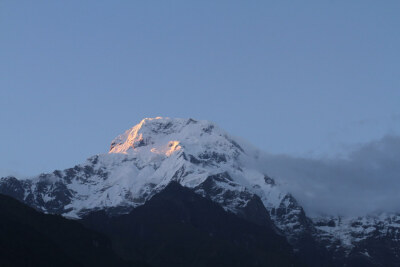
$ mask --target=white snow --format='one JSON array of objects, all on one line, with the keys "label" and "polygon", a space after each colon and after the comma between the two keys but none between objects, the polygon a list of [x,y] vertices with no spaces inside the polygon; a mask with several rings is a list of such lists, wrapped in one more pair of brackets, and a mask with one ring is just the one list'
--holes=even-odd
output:
[{"label": "white snow", "polygon": [[[141,205],[147,199],[167,185],[171,180],[175,180],[188,187],[196,187],[211,175],[227,172],[233,179],[234,187],[226,183],[221,182],[217,184],[225,190],[238,191],[247,191],[260,197],[265,205],[269,209],[277,207],[282,199],[286,194],[279,186],[268,184],[264,180],[265,174],[249,163],[258,157],[258,151],[231,136],[212,122],[189,119],[175,119],[158,117],[145,119],[113,140],[109,152],[91,157],[84,163],[78,166],[73,179],[69,182],[50,174],[44,178],[39,176],[32,179],[32,193],[35,189],[36,183],[45,179],[48,183],[63,182],[74,194],[72,201],[66,208],[73,208],[70,212],[62,215],[70,217],[79,217],[80,212],[87,210],[124,206],[134,206]],[[88,167],[92,168],[94,173],[86,177],[84,169]],[[51,200],[50,196],[42,195],[45,201]],[[66,170],[61,174],[66,175]],[[225,207],[231,209],[235,207]]]},{"label": "white snow", "polygon": [[[53,173],[43,177],[39,176],[32,179],[30,191],[34,192],[39,181],[45,181],[50,184],[58,182],[64,183],[73,193],[72,202],[64,208],[73,208],[67,213],[63,213],[65,217],[79,218],[82,211],[118,207],[135,207],[143,203],[173,180],[177,181],[184,186],[193,188],[199,185],[211,175],[227,172],[234,181],[228,182],[217,182],[218,186],[226,191],[248,192],[259,196],[266,208],[270,211],[281,206],[286,208],[291,204],[288,198],[282,202],[289,193],[277,182],[269,183],[266,174],[256,164],[252,164],[258,157],[258,151],[233,137],[211,122],[188,119],[175,119],[158,117],[145,119],[113,140],[109,152],[92,157],[82,164],[77,166],[73,178],[69,181],[65,178],[68,170],[60,172],[63,178],[56,177]],[[400,227],[400,217],[384,214],[375,217],[351,218],[333,217],[313,218],[314,222],[331,220],[335,221],[335,226],[317,226],[318,233],[321,239],[338,240],[346,247],[350,248],[362,239],[353,236],[361,236],[365,237],[377,231],[384,233]],[[247,204],[241,199],[237,199],[223,208],[234,211],[238,206]],[[275,220],[276,226],[284,230],[297,226],[299,222],[291,221],[282,226]],[[299,207],[290,211],[290,215],[299,215],[301,211]],[[45,202],[55,199],[45,194],[41,196]],[[374,225],[382,220],[384,223],[381,229],[376,229]],[[94,171],[86,176],[86,169]],[[224,199],[213,199],[221,204]]]}]

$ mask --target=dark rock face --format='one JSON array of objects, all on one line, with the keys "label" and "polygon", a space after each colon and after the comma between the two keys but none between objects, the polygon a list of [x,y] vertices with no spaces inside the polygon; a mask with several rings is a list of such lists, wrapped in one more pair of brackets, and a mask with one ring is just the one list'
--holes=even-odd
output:
[{"label": "dark rock face", "polygon": [[19,180],[14,177],[5,177],[7,178],[3,178],[2,183],[0,187],[0,194],[2,194],[10,196],[18,200],[23,201],[24,199],[25,191],[24,184]]},{"label": "dark rock face", "polygon": [[390,216],[372,217],[370,216],[353,219],[349,222],[344,222],[340,217],[315,220],[315,225],[318,230],[322,228],[327,228],[331,231],[345,227],[345,231],[341,233],[346,235],[347,239],[352,239],[351,246],[348,240],[345,244],[333,234],[326,234],[317,233],[316,238],[320,244],[328,248],[338,265],[357,266],[400,266],[400,215],[392,215]]},{"label": "dark rock face", "polygon": [[111,242],[104,236],[86,228],[77,222],[68,220],[59,216],[42,214],[12,198],[0,194],[0,266],[144,266],[137,262],[128,262],[120,259],[111,248]]},{"label": "dark rock face", "polygon": [[[308,266],[400,266],[400,216],[393,216],[384,221],[376,220],[365,224],[361,220],[352,222],[350,226],[355,229],[365,229],[360,232],[354,231],[349,235],[353,238],[361,240],[351,248],[346,248],[334,235],[330,236],[319,230],[323,228],[335,228],[341,224],[340,220],[329,219],[317,221],[311,221],[306,215],[303,209],[289,193],[282,199],[278,208],[267,210],[258,196],[253,194],[239,184],[238,185],[226,171],[208,177],[204,182],[192,189],[198,194],[223,206],[226,210],[234,213],[241,218],[257,225],[273,229],[277,234],[286,236],[297,257]],[[75,192],[67,188],[66,183],[78,178],[83,181],[95,175],[101,179],[107,179],[107,172],[101,169],[96,170],[90,165],[82,167],[78,166],[62,171],[56,171],[51,174],[38,176],[39,181],[33,186],[32,180],[19,180],[13,177],[2,178],[0,186],[0,193],[11,196],[40,211],[55,214],[63,214],[68,211],[68,205],[75,196]],[[109,216],[117,216],[131,212],[133,208],[132,206],[120,206],[113,208],[109,208],[105,210]],[[178,170],[174,179],[179,182],[188,172],[183,168]],[[143,199],[134,199],[136,203],[144,204],[151,195],[143,194]],[[268,185],[275,186],[274,180],[266,176],[265,181]],[[151,192],[155,185],[150,183],[142,189]],[[89,213],[94,210],[82,210],[82,214]],[[93,156],[91,163],[95,165],[97,159]],[[59,179],[55,183],[53,179]]]},{"label": "dark rock face", "polygon": [[[233,180],[227,172],[220,173],[210,176],[202,183],[193,189],[200,194],[207,198],[211,199],[225,207],[231,207],[233,210],[239,207],[244,207],[247,201],[252,198],[253,194],[244,189],[237,191],[237,189],[240,189],[240,185],[234,182]],[[219,185],[220,183],[224,184],[230,186],[228,187]]]},{"label": "dark rock face", "polygon": [[[285,231],[290,231],[294,239],[298,234],[306,233],[313,233],[313,225],[312,220],[308,219],[303,209],[297,202],[295,198],[291,195],[287,194],[282,200],[278,208],[271,210],[271,216],[273,216],[275,221],[280,225],[282,225]],[[289,225],[291,227],[285,227]]]},{"label": "dark rock face", "polygon": [[316,231],[312,222],[306,215],[303,209],[292,195],[287,194],[282,200],[278,208],[271,210],[271,216],[283,232],[285,232],[289,242],[295,249],[298,256],[309,266],[334,266],[330,255],[323,245],[318,244],[314,237]]},{"label": "dark rock face", "polygon": [[[272,228],[276,228],[275,227],[267,211],[259,197],[245,190],[238,190],[241,185],[236,184],[227,172],[225,172],[210,176],[200,185],[194,188],[195,192],[226,207],[231,207],[231,211],[235,212],[238,216],[250,221],[259,225],[267,225]],[[228,184],[232,189],[231,191],[225,187],[221,187],[219,183]]]},{"label": "dark rock face", "polygon": [[49,181],[49,175],[41,175],[39,178],[39,182],[33,186],[32,180],[18,180],[13,177],[2,178],[0,186],[0,193],[6,195],[10,196],[18,200],[23,202],[36,209],[48,213],[57,214],[61,214],[67,211],[65,207],[70,203],[73,196],[73,192],[67,188],[65,184],[60,181],[54,183]]},{"label": "dark rock face", "polygon": [[[328,252],[324,247],[317,243],[314,237],[315,230],[312,221],[308,219],[303,209],[291,195],[284,196],[278,209],[273,209],[270,214],[258,196],[251,193],[244,189],[242,190],[240,185],[235,183],[227,172],[222,173],[210,176],[201,184],[193,189],[199,194],[220,204],[225,207],[231,207],[231,210],[240,217],[259,225],[265,225],[275,230],[275,232],[286,236],[300,260],[308,266],[332,266],[332,261]],[[273,178],[265,179],[270,184],[274,184]],[[227,183],[231,188],[231,190],[227,189]],[[276,222],[279,228],[275,227]]]},{"label": "dark rock face", "polygon": [[84,218],[81,222],[86,226],[106,234],[113,240],[113,244],[121,256],[127,259],[137,257],[153,266],[302,266],[294,257],[291,247],[282,236],[276,234],[274,230],[264,225],[255,224],[223,210],[218,204],[199,195],[175,182],[171,182],[164,190],[154,196],[142,206],[136,208],[128,214],[115,217],[110,217],[103,212],[95,212]]},{"label": "dark rock face", "polygon": [[274,179],[273,179],[270,177],[266,175],[265,174],[264,179],[265,183],[273,186],[275,185],[275,183]]}]

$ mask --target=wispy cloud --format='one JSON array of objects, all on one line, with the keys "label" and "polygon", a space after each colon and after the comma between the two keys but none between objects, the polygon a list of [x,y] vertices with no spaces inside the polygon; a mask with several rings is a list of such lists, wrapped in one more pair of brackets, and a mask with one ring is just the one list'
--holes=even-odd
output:
[{"label": "wispy cloud", "polygon": [[314,215],[321,213],[348,215],[360,215],[380,211],[400,211],[400,136],[390,135],[376,141],[360,145],[351,152],[346,159],[338,158],[311,159],[294,157],[286,155],[272,155],[264,154],[261,159],[265,172],[274,177],[284,185],[303,205],[309,214]]}]

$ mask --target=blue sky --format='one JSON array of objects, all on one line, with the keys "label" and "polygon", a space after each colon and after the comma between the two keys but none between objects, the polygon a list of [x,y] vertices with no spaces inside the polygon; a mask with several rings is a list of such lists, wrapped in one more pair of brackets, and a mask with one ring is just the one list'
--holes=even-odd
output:
[{"label": "blue sky", "polygon": [[117,1],[0,1],[0,175],[15,174],[24,176],[69,167],[96,153],[107,152],[112,139],[144,118],[157,116],[190,117],[214,121],[233,135],[240,136],[267,152],[312,157],[341,153],[350,146],[379,139],[388,134],[399,135],[400,129],[400,1]]}]

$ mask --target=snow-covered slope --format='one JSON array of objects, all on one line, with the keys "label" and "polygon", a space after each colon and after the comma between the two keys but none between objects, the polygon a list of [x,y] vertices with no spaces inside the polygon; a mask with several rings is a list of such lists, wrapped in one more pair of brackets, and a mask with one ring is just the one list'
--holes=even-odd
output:
[{"label": "snow-covered slope", "polygon": [[[170,181],[175,181],[218,203],[227,210],[243,215],[246,208],[258,201],[268,210],[268,218],[260,217],[272,221],[277,228],[286,235],[291,243],[301,246],[301,240],[313,239],[321,243],[334,253],[348,254],[353,245],[370,234],[372,228],[360,228],[357,220],[340,221],[329,217],[309,219],[294,197],[254,164],[249,163],[256,161],[258,156],[257,150],[240,142],[211,122],[188,119],[175,119],[158,117],[145,119],[113,140],[108,153],[93,156],[83,163],[72,168],[47,174],[42,174],[32,179],[20,180],[9,176],[0,180],[0,192],[14,197],[43,212],[61,214],[66,217],[79,218],[91,211],[104,209],[113,214],[125,213],[142,204],[166,186]],[[365,218],[360,220],[363,225],[380,223],[384,231],[389,228],[397,234],[398,229],[397,220],[389,219],[384,219],[364,224]],[[350,238],[357,233],[363,236]],[[394,220],[396,225],[391,228],[383,225],[394,225]]]},{"label": "snow-covered slope", "polygon": [[[371,259],[384,258],[388,261],[390,266],[398,266],[400,263],[400,215],[396,214],[383,213],[357,217],[337,217],[329,216],[313,218],[313,222],[317,231],[316,235],[321,244],[325,245],[328,250],[332,252],[335,257],[345,257],[351,255],[361,255]],[[397,265],[392,263],[397,261]]]},{"label": "snow-covered slope", "polygon": [[[143,204],[150,196],[165,187],[172,179],[187,187],[196,188],[212,176],[215,182],[224,192],[233,191],[250,195],[257,194],[268,209],[278,208],[287,193],[277,187],[274,180],[258,170],[247,166],[243,163],[257,157],[257,151],[238,143],[224,131],[211,122],[188,119],[174,119],[157,117],[144,119],[138,124],[113,140],[110,148],[109,153],[93,156],[83,163],[72,168],[47,174],[42,174],[32,179],[19,181],[11,177],[3,178],[1,182],[2,188],[15,185],[14,191],[19,199],[31,203],[43,212],[59,213],[65,216],[78,217],[93,209],[132,207]],[[237,207],[244,206],[248,200],[245,196],[223,202],[225,209],[234,211]],[[222,203],[222,199],[215,196],[215,200]],[[199,186],[198,193],[203,192]]]}]

